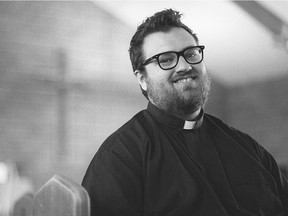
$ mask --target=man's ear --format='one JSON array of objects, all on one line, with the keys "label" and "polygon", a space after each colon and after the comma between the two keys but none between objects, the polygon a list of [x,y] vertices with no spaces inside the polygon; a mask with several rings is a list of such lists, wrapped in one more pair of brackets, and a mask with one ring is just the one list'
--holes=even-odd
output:
[{"label": "man's ear", "polygon": [[134,71],[134,75],[136,76],[138,82],[142,89],[142,90],[147,91],[147,85],[145,77],[139,70],[135,70],[137,71]]}]

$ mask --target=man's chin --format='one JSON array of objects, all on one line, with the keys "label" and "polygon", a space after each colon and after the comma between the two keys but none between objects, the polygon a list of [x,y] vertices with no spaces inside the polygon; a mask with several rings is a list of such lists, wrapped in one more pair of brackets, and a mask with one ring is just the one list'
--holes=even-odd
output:
[{"label": "man's chin", "polygon": [[201,99],[197,100],[193,99],[195,100],[185,101],[183,104],[183,102],[178,104],[177,108],[179,111],[180,112],[184,114],[190,114],[195,111],[199,109],[199,108],[203,106],[203,101]]},{"label": "man's chin", "polygon": [[184,104],[185,102],[189,104],[191,102],[189,101],[194,101],[196,97],[197,98],[201,98],[202,97],[202,93],[200,89],[195,89],[190,87],[186,87],[185,90],[184,90],[180,93],[179,94],[179,99],[183,101]]}]

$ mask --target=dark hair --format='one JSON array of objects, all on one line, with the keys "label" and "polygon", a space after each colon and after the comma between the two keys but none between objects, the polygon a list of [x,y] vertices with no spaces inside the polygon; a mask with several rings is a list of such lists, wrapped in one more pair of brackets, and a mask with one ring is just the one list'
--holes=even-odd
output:
[{"label": "dark hair", "polygon": [[139,25],[134,35],[131,40],[130,45],[129,52],[130,58],[132,65],[133,71],[139,70],[143,72],[142,63],[144,60],[142,56],[142,47],[144,39],[149,34],[157,32],[165,32],[169,31],[172,27],[179,27],[185,29],[188,33],[192,35],[198,45],[199,41],[195,33],[193,33],[191,29],[180,21],[182,16],[179,12],[172,9],[166,9],[156,13],[152,16],[143,21],[141,25]]}]

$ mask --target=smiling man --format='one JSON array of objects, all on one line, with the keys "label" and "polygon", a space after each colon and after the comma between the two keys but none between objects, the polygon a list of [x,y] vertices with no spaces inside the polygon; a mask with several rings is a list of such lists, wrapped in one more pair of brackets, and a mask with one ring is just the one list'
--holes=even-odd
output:
[{"label": "smiling man", "polygon": [[199,40],[192,30],[181,22],[181,14],[175,10],[169,9],[157,13],[151,17],[147,18],[138,28],[131,41],[129,51],[134,73],[137,78],[143,94],[148,100],[148,108],[140,112],[105,140],[89,165],[82,184],[88,191],[91,201],[91,216],[123,216],[214,216],[283,216],[287,215],[288,199],[287,181],[281,173],[273,157],[249,135],[227,125],[217,118],[204,112],[205,105],[210,89],[210,79],[204,63],[204,46],[199,44]]},{"label": "smiling man", "polygon": [[135,73],[138,79],[140,85],[144,91],[147,91],[148,97],[151,102],[160,109],[185,120],[191,120],[197,115],[206,102],[210,88],[210,81],[203,61],[203,54],[204,46],[199,46],[194,38],[185,29],[177,27],[170,27],[172,28],[163,32],[155,32],[148,35],[144,39],[142,47],[144,56],[151,57],[141,64],[146,67],[145,73],[136,68]]}]

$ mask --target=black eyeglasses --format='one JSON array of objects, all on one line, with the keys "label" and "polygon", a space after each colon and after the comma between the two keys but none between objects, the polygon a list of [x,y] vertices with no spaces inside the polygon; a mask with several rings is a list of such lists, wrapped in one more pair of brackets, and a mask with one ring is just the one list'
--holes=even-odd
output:
[{"label": "black eyeglasses", "polygon": [[203,51],[205,47],[206,46],[199,45],[201,46],[192,46],[185,49],[179,52],[170,51],[166,52],[160,53],[149,58],[144,61],[143,60],[142,66],[144,66],[150,63],[155,59],[156,59],[160,68],[164,70],[168,70],[172,69],[177,66],[179,59],[180,56],[183,56],[186,62],[190,64],[196,64],[200,63],[203,59]]}]

